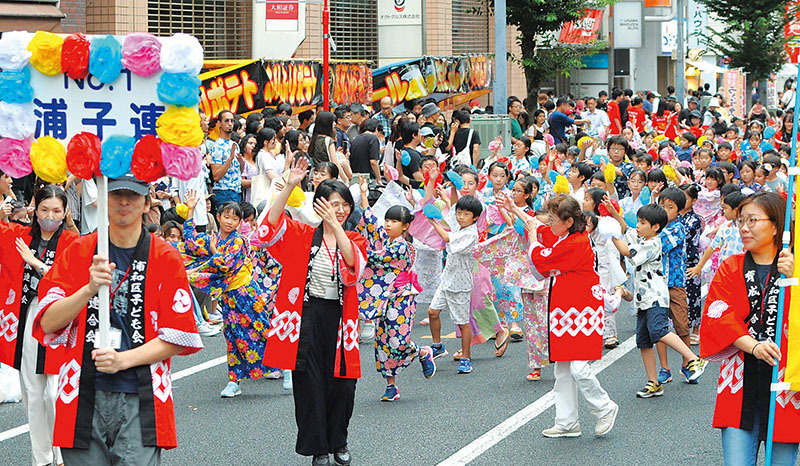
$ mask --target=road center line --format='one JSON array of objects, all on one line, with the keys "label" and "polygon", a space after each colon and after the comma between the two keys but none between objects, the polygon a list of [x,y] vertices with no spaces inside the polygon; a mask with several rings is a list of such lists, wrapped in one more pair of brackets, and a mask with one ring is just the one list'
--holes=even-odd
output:
[{"label": "road center line", "polygon": [[[226,355],[207,361],[180,371],[172,375],[172,380],[173,382],[208,369],[225,363],[227,359]],[[25,424],[5,431],[0,433],[0,442],[2,442],[27,433],[29,432],[29,425]]]},{"label": "road center line", "polygon": [[[554,404],[554,396],[552,390],[520,410],[446,459],[438,464],[438,466],[448,466],[465,465],[473,460],[544,412]],[[599,361],[592,364],[591,369],[595,376],[635,348],[635,334],[623,342],[616,348],[610,351]]]}]

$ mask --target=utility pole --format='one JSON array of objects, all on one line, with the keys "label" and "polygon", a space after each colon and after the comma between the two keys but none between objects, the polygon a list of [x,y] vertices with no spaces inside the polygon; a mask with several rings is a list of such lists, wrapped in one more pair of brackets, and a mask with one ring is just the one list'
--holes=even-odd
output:
[{"label": "utility pole", "polygon": [[324,3],[322,15],[323,37],[323,81],[322,85],[323,89],[323,107],[325,111],[330,111],[330,105],[329,101],[330,81],[329,59],[330,53],[330,17],[329,0],[324,0]]},{"label": "utility pole", "polygon": [[495,74],[496,78],[493,84],[493,104],[495,114],[503,114],[507,113],[507,59],[506,36],[506,0],[495,0],[494,5],[494,16],[495,42],[494,46],[495,54]]},{"label": "utility pole", "polygon": [[677,6],[677,21],[678,25],[677,40],[677,54],[676,87],[676,98],[684,107],[685,83],[685,63],[686,47],[685,26],[685,0],[676,0]]}]

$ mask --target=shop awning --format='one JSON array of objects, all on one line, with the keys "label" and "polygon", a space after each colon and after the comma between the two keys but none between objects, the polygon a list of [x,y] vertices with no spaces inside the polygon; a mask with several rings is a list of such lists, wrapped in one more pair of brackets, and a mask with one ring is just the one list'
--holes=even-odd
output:
[{"label": "shop awning", "polygon": [[700,61],[688,60],[687,58],[686,64],[694,67],[702,71],[707,72],[711,72],[719,74],[723,74],[728,71],[727,69],[711,64]]},{"label": "shop awning", "polygon": [[18,2],[0,2],[0,31],[19,30],[35,31],[40,30],[55,32],[61,32],[61,20],[67,16],[56,7],[56,2],[48,3]]}]

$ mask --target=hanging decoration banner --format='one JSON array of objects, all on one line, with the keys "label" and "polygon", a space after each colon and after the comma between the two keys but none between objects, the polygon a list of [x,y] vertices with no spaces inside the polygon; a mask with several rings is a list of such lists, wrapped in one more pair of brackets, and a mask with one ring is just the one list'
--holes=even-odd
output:
[{"label": "hanging decoration banner", "polygon": [[596,40],[602,20],[604,10],[600,9],[586,9],[584,14],[580,19],[563,23],[559,38],[559,42],[566,44],[587,44]]},{"label": "hanging decoration banner", "polygon": [[[214,117],[222,110],[226,109],[241,114],[256,111],[285,102],[294,107],[316,106],[323,103],[322,81],[323,82],[322,63],[315,61],[305,60],[272,61],[266,60],[254,60],[239,66],[210,71],[200,76],[202,81],[200,107],[210,117]],[[372,100],[372,73],[370,67],[363,63],[335,63],[330,65],[331,103],[335,105],[358,103],[369,104]]]},{"label": "hanging decoration banner", "polygon": [[797,64],[800,53],[800,0],[792,0],[787,3],[786,8],[787,17],[790,19],[784,26],[785,39],[786,39],[785,49],[790,59],[791,63]]},{"label": "hanging decoration banner", "polygon": [[727,91],[727,98],[731,110],[734,115],[742,118],[745,114],[745,75],[738,70],[731,70],[725,72],[724,76],[725,88]]},{"label": "hanging decoration banner", "polygon": [[418,59],[377,69],[372,72],[373,86],[372,101],[377,104],[383,97],[390,97],[394,106],[409,100],[436,95],[442,97],[491,88],[491,62],[486,55],[472,55],[468,56],[436,57],[425,56]]}]

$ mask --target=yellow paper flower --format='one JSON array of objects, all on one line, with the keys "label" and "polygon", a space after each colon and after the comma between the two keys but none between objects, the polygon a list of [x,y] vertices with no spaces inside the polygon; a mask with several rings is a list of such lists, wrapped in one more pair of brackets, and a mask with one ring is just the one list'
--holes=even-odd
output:
[{"label": "yellow paper flower", "polygon": [[50,32],[42,31],[37,31],[28,46],[28,50],[32,53],[30,60],[30,64],[41,73],[49,76],[53,76],[62,73],[61,60],[61,52],[64,39]]},{"label": "yellow paper flower", "polygon": [[185,219],[189,218],[188,217],[189,210],[187,205],[182,203],[177,205],[176,206],[176,213],[180,216]]},{"label": "yellow paper flower", "polygon": [[566,177],[562,175],[558,175],[556,181],[554,185],[553,192],[557,193],[569,194],[569,185]]},{"label": "yellow paper flower", "polygon": [[35,141],[31,146],[30,155],[31,163],[34,171],[40,178],[49,183],[61,183],[67,180],[66,150],[61,142],[50,136],[42,136]]},{"label": "yellow paper flower", "polygon": [[672,166],[668,165],[665,164],[663,168],[664,175],[671,181],[674,181],[677,177],[677,175],[675,171]]},{"label": "yellow paper flower", "polygon": [[303,191],[297,186],[295,186],[287,200],[286,204],[291,207],[296,207],[294,208],[300,207],[305,200],[305,195]]},{"label": "yellow paper flower", "polygon": [[604,176],[606,183],[612,183],[615,181],[616,177],[616,166],[610,163],[606,165],[604,172]]},{"label": "yellow paper flower", "polygon": [[680,136],[675,136],[674,140],[676,144],[680,144],[681,139]]},{"label": "yellow paper flower", "polygon": [[703,143],[708,140],[707,139],[705,136],[701,136],[697,141],[697,145],[698,147],[702,147]]},{"label": "yellow paper flower", "polygon": [[583,150],[585,144],[592,141],[592,138],[588,136],[584,136],[578,140],[577,145],[579,149]]},{"label": "yellow paper flower", "polygon": [[165,142],[179,146],[195,147],[199,146],[202,142],[204,135],[200,125],[200,117],[198,113],[194,108],[188,107],[183,107],[171,106],[157,119],[157,135]]},{"label": "yellow paper flower", "polygon": [[660,134],[654,137],[654,141],[659,142],[664,140],[666,135]]}]

